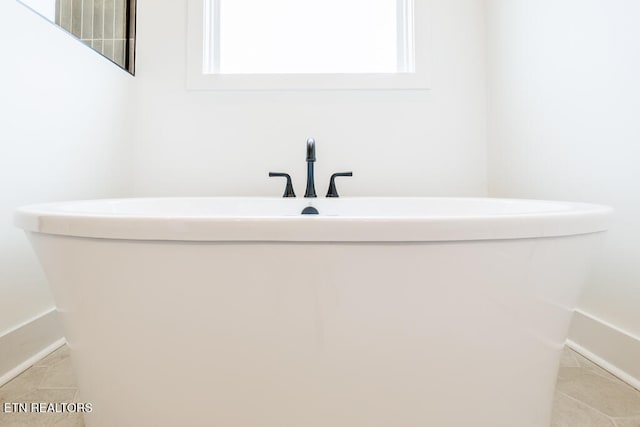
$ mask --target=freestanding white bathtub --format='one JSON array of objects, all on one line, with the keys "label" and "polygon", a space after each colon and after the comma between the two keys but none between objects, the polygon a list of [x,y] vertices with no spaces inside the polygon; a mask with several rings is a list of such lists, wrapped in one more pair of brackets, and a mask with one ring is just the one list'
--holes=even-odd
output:
[{"label": "freestanding white bathtub", "polygon": [[371,198],[313,200],[321,215],[311,217],[298,214],[310,202],[300,199],[222,198],[178,198],[80,201],[25,207],[16,212],[16,224],[26,230],[48,277],[63,322],[83,401],[93,403],[93,412],[86,414],[87,426],[346,427],[548,427],[558,363],[575,303],[611,210],[607,207],[559,202],[487,199]]}]

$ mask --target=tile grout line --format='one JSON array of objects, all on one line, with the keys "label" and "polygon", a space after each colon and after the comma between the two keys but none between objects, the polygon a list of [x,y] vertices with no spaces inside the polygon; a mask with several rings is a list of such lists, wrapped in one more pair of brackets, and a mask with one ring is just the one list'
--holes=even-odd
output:
[{"label": "tile grout line", "polygon": [[115,26],[116,20],[116,1],[118,0],[114,0],[113,5],[113,12],[112,33],[112,47],[111,58],[115,58],[115,40],[116,30]]},{"label": "tile grout line", "polygon": [[616,427],[620,427],[619,426],[618,422],[621,421],[629,421],[627,420],[638,421],[636,422],[640,423],[640,416],[634,416],[630,417],[616,417],[612,418],[613,421],[616,426]]},{"label": "tile grout line", "polygon": [[94,42],[96,35],[96,21],[95,17],[96,9],[96,4],[95,4],[97,0],[92,0],[91,3],[91,30],[89,35],[90,41],[90,45],[93,49],[94,47]]},{"label": "tile grout line", "polygon": [[35,388],[38,390],[77,390],[77,387],[51,387],[43,386],[45,387],[40,386]]},{"label": "tile grout line", "polygon": [[587,360],[599,369],[593,369],[590,367],[585,367],[581,365],[580,368],[584,370],[607,380],[612,383],[619,385],[623,385],[629,388],[636,393],[640,393],[640,390],[638,390],[630,384],[625,381],[609,371],[585,358]]},{"label": "tile grout line", "polygon": [[[594,362],[572,349],[570,349],[577,361],[579,365],[579,367],[597,375],[610,381],[616,383],[611,377],[613,377],[617,382],[621,383],[630,388],[635,392],[640,393],[638,389],[613,373],[598,364]],[[586,360],[591,366],[587,365],[586,367],[581,363],[580,359]],[[593,369],[592,366],[594,366],[599,369]],[[604,373],[608,374],[609,376],[605,375]]]},{"label": "tile grout line", "polygon": [[105,50],[104,44],[105,36],[105,16],[106,14],[105,1],[103,0],[102,5],[102,39],[103,37],[102,46],[100,52],[104,54]]},{"label": "tile grout line", "polygon": [[[29,389],[20,394],[16,395],[16,400],[22,398],[30,393],[34,392],[38,389],[38,385],[32,385]],[[37,383],[40,384],[42,381],[44,377],[44,372],[45,374],[48,369],[47,367],[47,370],[44,370],[43,374],[39,376]],[[17,378],[27,372],[28,370],[33,368],[33,365],[26,370],[20,374]],[[1,390],[6,387],[7,384],[3,385],[0,389]]]},{"label": "tile grout line", "polygon": [[81,7],[80,14],[80,33],[79,38],[82,38],[84,26],[84,4],[85,0],[80,0],[80,9]]},{"label": "tile grout line", "polygon": [[[601,378],[605,379],[614,384],[627,386],[633,390],[637,390],[627,383],[610,372],[604,369],[597,365],[595,366],[605,371],[606,374],[598,370],[587,367],[581,365],[577,367],[563,367],[563,369],[580,369],[593,374]],[[610,376],[614,376],[613,380]],[[611,375],[609,376],[605,374]]]},{"label": "tile grout line", "polygon": [[616,424],[614,420],[611,417],[597,409],[592,407],[592,406],[564,392],[557,390],[556,391],[556,392],[563,395],[571,400],[580,404],[596,412],[612,422],[612,423]]},{"label": "tile grout line", "polygon": [[[577,352],[576,354],[573,350],[570,350],[568,353],[571,357],[573,361],[577,366],[574,367],[581,367],[580,363],[577,357],[576,356]],[[568,367],[572,367],[570,366],[565,366]]]},{"label": "tile grout line", "polygon": [[637,392],[637,390],[633,387],[621,379],[617,377],[613,374],[607,371],[606,372],[614,377],[617,381],[615,381],[611,378],[595,370],[592,370],[586,369],[590,372],[601,377],[602,378],[606,379],[611,382],[617,384],[621,384]]}]

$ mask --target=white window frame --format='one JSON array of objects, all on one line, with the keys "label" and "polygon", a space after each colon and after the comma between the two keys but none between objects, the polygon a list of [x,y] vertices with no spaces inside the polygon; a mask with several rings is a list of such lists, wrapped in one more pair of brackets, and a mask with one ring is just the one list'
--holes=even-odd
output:
[{"label": "white window frame", "polygon": [[[220,26],[206,27],[205,22],[219,16],[219,0],[188,0],[187,40],[187,89],[192,90],[377,90],[423,90],[429,88],[429,50],[428,0],[398,0],[398,19],[404,19],[413,6],[414,24],[400,33],[398,39],[398,70],[415,70],[412,72],[384,73],[270,74],[217,74],[219,61],[215,56],[216,46],[211,49],[211,44],[217,43],[219,34],[215,33]],[[415,45],[415,56],[406,55],[406,49],[413,49]],[[212,50],[215,55],[209,55]],[[414,46],[410,45],[413,39]],[[204,72],[205,67],[209,73]]]}]

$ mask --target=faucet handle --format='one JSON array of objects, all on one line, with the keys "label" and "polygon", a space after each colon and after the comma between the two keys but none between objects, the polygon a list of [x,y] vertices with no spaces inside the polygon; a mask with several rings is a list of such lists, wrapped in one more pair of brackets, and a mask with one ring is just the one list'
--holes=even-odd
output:
[{"label": "faucet handle", "polygon": [[269,172],[269,177],[284,177],[287,179],[285,191],[283,195],[284,198],[296,197],[293,187],[292,182],[290,175],[286,173],[274,172]]},{"label": "faucet handle", "polygon": [[329,188],[326,197],[329,198],[335,198],[339,197],[335,183],[335,178],[338,177],[349,177],[353,176],[353,172],[343,172],[339,173],[335,173],[331,176]]}]

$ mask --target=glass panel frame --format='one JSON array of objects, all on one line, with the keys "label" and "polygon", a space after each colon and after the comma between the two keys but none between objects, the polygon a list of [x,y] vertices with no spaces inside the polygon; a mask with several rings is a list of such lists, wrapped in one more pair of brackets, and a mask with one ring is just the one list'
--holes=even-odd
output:
[{"label": "glass panel frame", "polygon": [[[123,0],[119,2],[112,0],[52,0],[48,3],[42,0],[16,0],[21,4],[42,17],[113,63],[135,76],[136,24],[136,0]],[[99,33],[94,25],[95,18],[102,19],[103,26]],[[98,3],[101,8],[95,8]],[[104,9],[106,4],[109,9]]]}]

